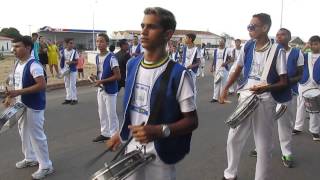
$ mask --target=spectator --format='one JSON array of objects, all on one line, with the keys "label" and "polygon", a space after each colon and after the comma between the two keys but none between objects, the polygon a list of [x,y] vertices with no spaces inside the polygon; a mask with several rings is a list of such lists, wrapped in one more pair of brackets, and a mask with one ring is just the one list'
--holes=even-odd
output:
[{"label": "spectator", "polygon": [[128,61],[131,57],[128,51],[129,49],[129,45],[126,39],[122,39],[119,41],[120,51],[115,54],[116,57],[118,61],[120,70],[121,77],[120,81],[118,81],[118,89],[120,92],[121,87],[123,87],[125,86],[126,72],[126,65]]},{"label": "spectator", "polygon": [[53,67],[57,75],[59,74],[58,67],[58,62],[59,54],[58,47],[50,40],[48,40],[48,52],[47,50],[48,58],[49,69],[50,71],[53,78],[54,76],[53,69]]}]

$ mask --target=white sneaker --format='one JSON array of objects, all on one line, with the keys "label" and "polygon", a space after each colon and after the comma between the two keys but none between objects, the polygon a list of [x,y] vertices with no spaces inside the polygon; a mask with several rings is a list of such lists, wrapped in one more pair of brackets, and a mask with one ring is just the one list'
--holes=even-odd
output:
[{"label": "white sneaker", "polygon": [[32,174],[32,178],[35,179],[42,179],[51,174],[55,172],[54,171],[53,167],[49,167],[51,168],[43,169],[39,169],[35,172]]},{"label": "white sneaker", "polygon": [[20,161],[16,163],[16,168],[20,169],[30,167],[37,166],[39,163],[36,161],[28,161],[24,159],[25,160]]}]

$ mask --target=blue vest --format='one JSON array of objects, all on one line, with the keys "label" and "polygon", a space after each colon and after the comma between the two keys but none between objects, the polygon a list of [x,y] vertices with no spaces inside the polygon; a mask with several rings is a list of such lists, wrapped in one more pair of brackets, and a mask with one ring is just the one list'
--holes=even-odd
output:
[{"label": "blue vest", "polygon": [[[41,90],[40,92],[36,92],[34,93],[21,95],[21,101],[29,108],[31,108],[35,110],[45,110],[46,100],[45,90]],[[31,73],[30,74],[30,69],[31,65],[33,62],[38,63],[33,59],[29,61],[28,61],[24,68],[23,72],[22,81],[22,87],[25,88],[29,87],[35,84],[37,84],[36,83]]]},{"label": "blue vest", "polygon": [[[213,61],[213,66],[216,66],[217,58],[217,49],[214,50]],[[225,59],[226,48],[224,48],[223,57],[223,63]],[[226,70],[230,69],[228,67],[228,66],[225,66]]]},{"label": "blue vest", "polygon": [[[301,80],[298,82],[303,85],[304,84],[307,82],[308,82],[310,74],[309,75],[308,58],[308,53],[305,53],[304,56],[304,61],[303,74]],[[318,84],[320,84],[320,56],[316,61],[313,67],[313,80]]]},{"label": "blue vest", "polygon": [[[241,88],[247,83],[251,70],[253,59],[254,52],[255,42],[254,40],[249,40],[246,44],[244,48],[244,54],[245,52],[244,59],[244,78],[242,82],[240,82],[241,84],[240,88]],[[282,47],[283,46],[278,45],[271,65],[270,70],[267,77],[267,83],[269,84],[273,84],[277,83],[280,79],[280,77],[277,72],[276,67],[276,63],[279,51]],[[282,103],[290,101],[292,97],[291,90],[290,86],[288,86],[279,91],[271,91],[272,96],[277,102]]]},{"label": "blue vest", "polygon": [[[62,55],[60,63],[60,67],[61,69],[64,68],[65,64],[65,57],[64,50],[62,50],[61,53]],[[75,72],[77,71],[76,64],[73,64],[69,65],[69,67],[71,72]],[[76,49],[75,52],[72,58],[72,61],[77,61],[77,59],[75,59],[76,55]]]},{"label": "blue vest", "polygon": [[[111,58],[113,57],[115,58],[114,54],[110,52],[106,57],[103,64],[103,68],[102,72],[101,79],[106,79],[112,76],[113,74],[110,64]],[[105,83],[103,84],[105,92],[109,94],[114,94],[118,92],[118,82],[116,81],[111,82]],[[99,55],[97,55],[96,58],[96,62],[97,70],[98,70],[99,62]],[[99,72],[97,71],[97,78]]]},{"label": "blue vest", "polygon": [[[287,64],[287,70],[288,78],[291,78],[295,76],[297,72],[297,62],[299,58],[300,50],[297,48],[292,48],[290,53],[288,57]],[[297,83],[293,84],[291,86],[292,91],[296,94],[298,94],[298,88]]]},{"label": "blue vest", "polygon": [[[170,76],[168,83],[168,87],[162,111],[161,116],[154,121],[154,124],[169,124],[174,123],[178,121],[183,117],[182,113],[180,109],[179,103],[176,99],[176,91],[179,87],[180,81],[182,74],[186,69],[178,63],[175,63]],[[161,160],[168,164],[173,164],[183,159],[186,154],[190,151],[190,143],[192,134],[190,134],[174,137],[157,139],[154,142],[155,149]],[[124,111],[124,121],[120,133],[121,138],[127,141],[130,135],[130,130],[128,129],[128,125],[131,125],[130,112],[130,108],[129,108],[132,97],[132,94],[134,94],[134,88],[137,74],[141,61],[144,57],[138,57],[128,62],[127,67],[127,77],[126,81],[123,107]],[[151,108],[154,108],[156,96],[158,92],[160,84],[160,80],[162,79],[163,75],[161,75],[156,81],[153,88],[151,93],[150,104]]]},{"label": "blue vest", "polygon": [[[185,46],[184,45],[183,50],[182,64],[184,67],[186,60],[186,58],[187,46]],[[197,48],[193,59],[192,64],[193,65],[197,63],[197,57],[196,59],[198,51],[198,50]],[[195,74],[197,73],[198,69],[198,67],[195,67],[191,69]]]}]

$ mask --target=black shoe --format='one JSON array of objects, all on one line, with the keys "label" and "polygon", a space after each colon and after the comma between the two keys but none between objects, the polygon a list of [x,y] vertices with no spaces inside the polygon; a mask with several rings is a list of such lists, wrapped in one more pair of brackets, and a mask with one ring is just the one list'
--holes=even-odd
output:
[{"label": "black shoe", "polygon": [[71,100],[66,100],[61,104],[65,105],[66,104],[70,104],[71,102]]},{"label": "black shoe", "polygon": [[315,141],[320,141],[320,135],[318,134],[312,133],[313,139]]},{"label": "black shoe", "polygon": [[218,100],[214,99],[213,99],[209,102],[212,103],[218,102]]},{"label": "black shoe", "polygon": [[102,135],[97,136],[95,139],[91,140],[94,142],[103,142],[110,139],[110,137],[106,137]]},{"label": "black shoe", "polygon": [[78,104],[78,101],[76,100],[72,100],[70,103],[70,105],[73,105]]},{"label": "black shoe", "polygon": [[249,152],[249,156],[252,157],[257,157],[257,154],[256,150],[253,150]]},{"label": "black shoe", "polygon": [[293,158],[290,156],[282,156],[282,161],[284,166],[288,168],[292,168],[294,163]]},{"label": "black shoe", "polygon": [[302,131],[294,129],[293,128],[292,135],[297,135],[301,133]]}]

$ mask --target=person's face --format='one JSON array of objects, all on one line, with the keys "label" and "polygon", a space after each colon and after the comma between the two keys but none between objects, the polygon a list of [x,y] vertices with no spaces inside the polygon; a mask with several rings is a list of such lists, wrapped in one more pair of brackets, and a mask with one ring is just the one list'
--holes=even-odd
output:
[{"label": "person's face", "polygon": [[320,53],[320,42],[311,42],[310,45],[311,51],[314,53]]},{"label": "person's face", "polygon": [[280,44],[284,45],[288,44],[289,40],[288,34],[284,31],[281,31],[281,30],[277,32],[276,37],[276,42]]},{"label": "person's face", "polygon": [[46,38],[42,37],[39,39],[41,43],[45,43],[45,39]]},{"label": "person's face", "polygon": [[129,45],[130,44],[126,43],[122,45],[122,49],[125,51],[128,51],[129,49]]},{"label": "person's face", "polygon": [[219,45],[220,47],[224,47],[225,45],[225,43],[223,39],[220,39],[219,41]]},{"label": "person's face", "polygon": [[235,41],[235,44],[236,48],[239,48],[241,44],[241,41]]},{"label": "person's face", "polygon": [[30,56],[30,52],[31,48],[30,46],[26,47],[22,42],[15,42],[17,43],[13,43],[13,52],[16,58],[21,59],[22,59],[28,56],[29,54]]},{"label": "person's face", "polygon": [[262,36],[266,35],[268,31],[268,27],[267,25],[263,25],[258,18],[254,17],[253,17],[250,22],[250,23],[247,27],[247,29],[249,32],[250,37],[254,39],[257,39],[261,37]]},{"label": "person's face", "polygon": [[192,43],[192,39],[190,37],[186,36],[185,35],[184,42],[186,44],[191,44]]},{"label": "person's face", "polygon": [[67,49],[73,49],[74,47],[74,41],[73,40],[69,41],[66,45]]},{"label": "person's face", "polygon": [[150,14],[152,15],[145,15],[141,24],[141,29],[142,27],[141,34],[141,43],[143,47],[147,50],[157,49],[160,47],[165,47],[167,42],[169,41],[174,31],[170,30],[164,31],[163,27],[160,24],[160,19],[158,16],[154,15]]},{"label": "person's face", "polygon": [[98,36],[96,40],[96,45],[99,50],[102,51],[106,50],[108,46],[108,44],[105,39],[104,37],[100,36]]},{"label": "person's face", "polygon": [[37,41],[38,37],[39,36],[35,35],[33,37],[32,35],[32,40],[33,42]]},{"label": "person's face", "polygon": [[138,43],[138,37],[134,37],[133,42],[134,45],[137,45]]}]

